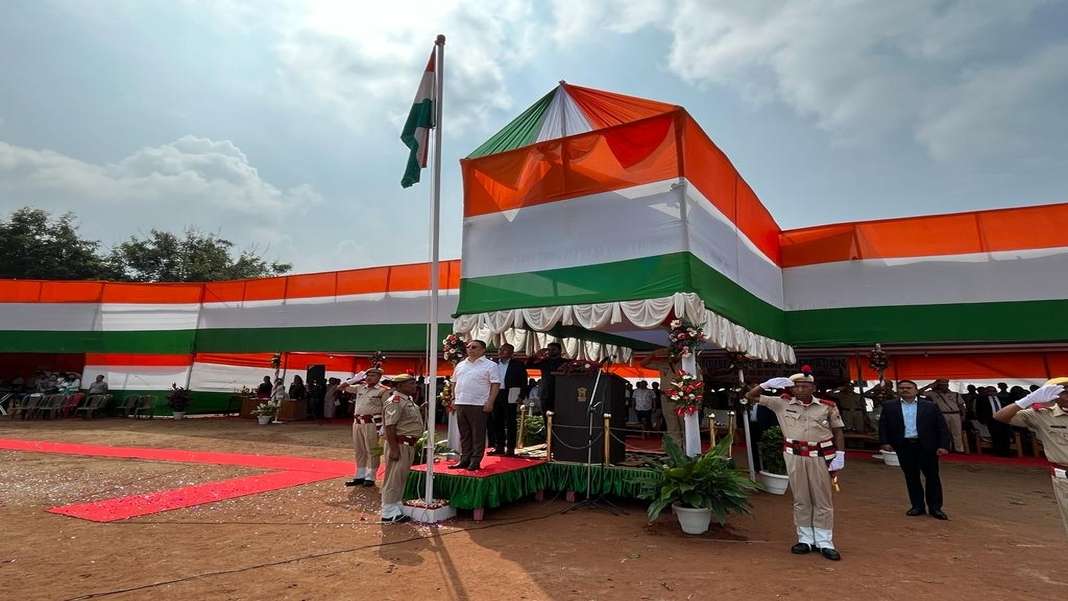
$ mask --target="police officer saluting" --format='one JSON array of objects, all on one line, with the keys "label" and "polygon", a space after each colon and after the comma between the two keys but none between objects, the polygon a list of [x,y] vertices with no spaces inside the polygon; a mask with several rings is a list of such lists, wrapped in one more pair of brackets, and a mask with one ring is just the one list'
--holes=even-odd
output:
[{"label": "police officer saluting", "polygon": [[379,367],[373,367],[348,380],[340,386],[339,390],[351,389],[355,396],[354,402],[352,434],[355,462],[355,474],[353,479],[346,482],[346,486],[359,486],[374,487],[380,458],[373,450],[378,446],[379,428],[381,424],[384,402],[390,393],[390,389],[379,383],[383,372]]},{"label": "police officer saluting", "polygon": [[1027,396],[1004,407],[993,416],[998,421],[1016,426],[1029,428],[1042,443],[1047,460],[1051,463],[1051,481],[1065,529],[1068,533],[1068,377],[1059,377],[1047,381],[1045,385],[1032,392]]},{"label": "police officer saluting", "polygon": [[394,391],[384,404],[384,416],[386,459],[385,478],[381,493],[381,515],[383,523],[402,523],[411,519],[402,512],[402,498],[410,468],[415,458],[415,446],[425,427],[421,412],[413,399],[419,385],[415,377],[410,375],[400,375],[390,379]]},{"label": "police officer saluting", "polygon": [[[834,401],[817,399],[812,395],[815,390],[814,378],[805,366],[802,373],[786,378],[773,378],[751,389],[746,395],[746,400],[764,405],[776,414],[785,439],[784,456],[794,501],[794,520],[799,541],[790,549],[793,554],[806,554],[817,549],[827,559],[835,561],[840,560],[840,554],[834,547],[832,538],[833,524],[832,479],[831,472],[844,468],[844,447],[843,422]],[[782,396],[769,396],[761,392],[779,389],[786,391]]]}]

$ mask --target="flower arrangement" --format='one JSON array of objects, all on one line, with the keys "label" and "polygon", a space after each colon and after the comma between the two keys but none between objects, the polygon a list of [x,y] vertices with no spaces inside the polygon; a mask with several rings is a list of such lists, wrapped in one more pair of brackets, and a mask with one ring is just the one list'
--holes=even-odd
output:
[{"label": "flower arrangement", "polygon": [[696,413],[699,409],[703,398],[704,382],[694,375],[683,373],[678,373],[679,379],[673,382],[668,389],[668,397],[675,405],[675,413],[680,416]]},{"label": "flower arrangement", "polygon": [[881,344],[877,343],[869,355],[869,363],[870,367],[881,375],[888,366],[888,357],[885,351],[881,348]]},{"label": "flower arrangement", "polygon": [[251,414],[258,417],[261,416],[270,416],[272,417],[276,415],[278,407],[271,402],[267,401],[258,404],[251,412]]},{"label": "flower arrangement", "polygon": [[428,505],[424,499],[411,499],[404,502],[404,505],[417,508],[432,510],[440,509],[449,505],[448,500],[434,499]]},{"label": "flower arrangement", "polygon": [[460,335],[454,334],[450,334],[442,341],[444,359],[456,364],[466,358],[466,342]]},{"label": "flower arrangement", "polygon": [[177,412],[184,412],[188,407],[190,403],[190,395],[187,389],[172,382],[172,390],[167,396],[168,404],[172,411]]},{"label": "flower arrangement", "polygon": [[450,378],[446,377],[443,382],[442,386],[437,398],[440,405],[445,411],[450,412],[455,411],[454,400],[454,395],[453,384]]},{"label": "flower arrangement", "polygon": [[374,368],[382,369],[382,367],[386,358],[385,354],[380,351],[376,351],[371,355],[370,360],[370,366]]},{"label": "flower arrangement", "polygon": [[692,353],[694,349],[704,340],[704,334],[702,328],[680,319],[673,319],[669,325],[670,329],[669,333],[670,349],[672,359],[677,360]]}]

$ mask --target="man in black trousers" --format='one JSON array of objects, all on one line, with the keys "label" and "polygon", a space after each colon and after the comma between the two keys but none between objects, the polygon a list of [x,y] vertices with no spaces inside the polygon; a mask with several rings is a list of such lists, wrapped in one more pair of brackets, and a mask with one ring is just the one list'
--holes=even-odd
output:
[{"label": "man in black trousers", "polygon": [[527,380],[526,366],[523,361],[514,357],[514,346],[506,343],[500,346],[498,353],[498,366],[501,383],[490,419],[490,442],[494,449],[488,454],[514,456],[517,434],[517,407]]},{"label": "man in black trousers", "polygon": [[1004,405],[995,387],[990,386],[980,390],[980,394],[975,403],[975,414],[978,421],[986,426],[990,434],[993,447],[994,454],[1000,456],[1010,456],[1010,442],[1012,435],[1011,427],[992,418]]},{"label": "man in black trousers", "polygon": [[[905,515],[918,516],[927,513],[940,520],[945,520],[949,517],[942,510],[943,496],[939,473],[939,456],[947,454],[951,446],[950,434],[942,413],[936,404],[924,398],[918,398],[918,386],[910,380],[900,380],[897,387],[898,399],[883,401],[879,427],[883,451],[895,451],[906,481],[911,507]],[[921,478],[921,471],[926,482],[926,490]]]}]

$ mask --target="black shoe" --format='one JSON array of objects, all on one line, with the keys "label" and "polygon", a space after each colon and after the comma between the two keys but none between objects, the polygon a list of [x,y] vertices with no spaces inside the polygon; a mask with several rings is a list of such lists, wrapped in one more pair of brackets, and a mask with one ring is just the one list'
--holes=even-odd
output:
[{"label": "black shoe", "polygon": [[411,518],[408,516],[403,514],[392,518],[383,519],[382,522],[385,524],[394,524],[403,523],[411,521]]},{"label": "black shoe", "polygon": [[493,456],[501,456],[506,454],[506,452],[502,450],[499,450],[495,448],[488,453],[488,455]]},{"label": "black shoe", "polygon": [[468,464],[464,463],[453,463],[455,464],[450,464],[446,467],[449,469],[468,469]]},{"label": "black shoe", "polygon": [[365,479],[362,484],[362,486],[367,487],[374,487],[376,482],[372,479]]},{"label": "black shoe", "polygon": [[360,486],[365,484],[365,480],[361,478],[353,478],[353,479],[345,482],[345,486],[349,487]]},{"label": "black shoe", "polygon": [[842,558],[838,551],[832,548],[821,548],[820,551],[821,555],[825,558],[832,561],[838,561]]},{"label": "black shoe", "polygon": [[504,454],[505,456],[510,457],[515,457],[516,455],[515,451],[513,450],[506,450]]},{"label": "black shoe", "polygon": [[480,466],[476,465],[471,465],[466,468],[468,472],[469,471],[473,471],[472,472],[480,470]]},{"label": "black shoe", "polygon": [[806,554],[810,553],[812,550],[812,546],[808,544],[799,542],[791,547],[791,553],[799,555]]},{"label": "black shoe", "polygon": [[947,520],[949,519],[947,514],[940,510],[932,510],[929,514],[933,517],[940,520]]},{"label": "black shoe", "polygon": [[923,515],[926,513],[924,509],[918,508],[912,508],[906,512],[906,516],[913,517]]}]

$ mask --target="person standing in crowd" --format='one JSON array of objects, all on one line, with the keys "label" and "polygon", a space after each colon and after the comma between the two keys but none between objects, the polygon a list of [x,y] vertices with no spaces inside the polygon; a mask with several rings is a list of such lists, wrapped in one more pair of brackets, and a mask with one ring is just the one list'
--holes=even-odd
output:
[{"label": "person standing in crowd", "polygon": [[456,413],[461,441],[461,456],[457,463],[449,465],[449,469],[465,469],[471,471],[478,471],[485,452],[487,417],[492,414],[496,397],[501,384],[498,365],[485,357],[486,344],[480,340],[474,339],[467,343],[467,356],[455,366],[453,376],[455,388],[453,405]]},{"label": "person standing in crowd", "polygon": [[981,423],[986,426],[990,434],[994,453],[1000,456],[1009,456],[1010,450],[1011,428],[994,417],[1003,407],[996,389],[992,386],[984,388],[975,405],[976,418]]},{"label": "person standing in crowd", "polygon": [[[811,374],[805,372],[788,377],[773,378],[752,388],[745,396],[748,401],[762,405],[775,412],[784,436],[784,457],[794,499],[793,508],[798,541],[790,550],[795,554],[806,554],[817,549],[827,560],[838,561],[841,557],[833,543],[832,472],[843,469],[845,464],[843,422],[834,401],[817,399],[813,396],[815,381]],[[764,390],[786,390],[782,397],[762,394]]]},{"label": "person standing in crowd", "polygon": [[336,414],[336,409],[338,405],[338,397],[340,393],[338,389],[341,382],[339,378],[331,377],[328,381],[324,394],[323,414],[325,419],[333,419]]},{"label": "person standing in crowd", "polygon": [[288,395],[291,400],[304,402],[306,400],[307,390],[302,377],[299,375],[295,375],[292,383],[289,388]]},{"label": "person standing in crowd", "polygon": [[493,407],[490,441],[493,448],[489,455],[499,455],[514,456],[517,437],[518,406],[526,381],[526,366],[522,360],[514,357],[514,346],[506,343],[500,346],[498,353],[498,376],[501,383]]},{"label": "person standing in crowd", "polygon": [[1013,401],[1008,385],[1003,382],[997,383],[997,389],[996,393],[1002,406],[1004,407]]},{"label": "person standing in crowd", "polygon": [[381,492],[381,518],[383,523],[392,524],[405,522],[411,519],[402,512],[403,494],[411,466],[415,459],[415,447],[425,430],[425,425],[421,411],[413,399],[418,387],[418,382],[413,375],[403,374],[391,378],[391,385],[394,390],[385,402],[383,410],[383,417],[386,461],[385,476]]},{"label": "person standing in crowd", "polygon": [[1068,377],[1059,377],[1048,380],[1045,385],[1030,393],[1023,398],[999,410],[994,417],[999,423],[1030,429],[1042,443],[1045,456],[1051,464],[1051,481],[1066,533],[1068,533]]},{"label": "person standing in crowd", "polygon": [[319,378],[313,378],[308,382],[307,399],[308,415],[317,420],[323,419],[323,404],[325,396],[325,383]]},{"label": "person standing in crowd", "polygon": [[[900,380],[897,387],[898,399],[884,401],[879,430],[882,449],[896,453],[905,479],[911,506],[905,515],[918,516],[928,513],[936,519],[947,520],[948,516],[942,511],[943,495],[939,472],[939,456],[948,454],[951,443],[951,433],[946,421],[950,419],[959,419],[958,415],[946,415],[936,403],[918,396],[917,384],[909,380]],[[926,490],[920,474],[926,481]]]},{"label": "person standing in crowd", "polygon": [[346,482],[345,486],[374,486],[379,464],[379,457],[375,452],[379,439],[379,431],[381,427],[384,402],[391,392],[387,387],[381,384],[382,370],[377,367],[372,367],[364,372],[360,372],[344,382],[338,388],[339,392],[348,391],[353,394],[353,416],[352,435],[355,469],[354,478]]},{"label": "person standing in crowd", "polygon": [[263,381],[257,388],[257,397],[265,399],[269,398],[273,389],[270,376],[264,376]]},{"label": "person standing in crowd", "polygon": [[633,400],[635,411],[640,422],[644,430],[652,430],[652,423],[651,419],[654,400],[653,392],[649,388],[648,381],[642,380],[637,383],[637,387],[633,392]]},{"label": "person standing in crowd", "polygon": [[530,358],[527,363],[527,367],[539,369],[541,377],[539,383],[539,395],[543,412],[554,410],[555,398],[555,373],[567,360],[563,357],[561,344],[557,342],[551,342],[546,346],[544,358]]},{"label": "person standing in crowd", "polygon": [[928,398],[935,403],[944,416],[950,434],[953,452],[963,453],[965,449],[963,434],[963,425],[967,412],[967,405],[962,395],[949,389],[949,379],[941,378],[920,390],[921,394],[925,393]]},{"label": "person standing in crowd", "polygon": [[90,384],[88,391],[88,395],[97,395],[108,394],[109,389],[104,374],[96,375],[94,382]]},{"label": "person standing in crowd", "polygon": [[852,382],[848,382],[837,389],[827,394],[828,398],[836,401],[847,431],[862,433],[866,430],[865,426],[866,418],[866,408],[864,398],[857,393]]},{"label": "person standing in crowd", "polygon": [[966,393],[962,396],[966,405],[965,420],[974,419],[975,413],[975,402],[979,395],[975,385],[969,384],[966,388]]},{"label": "person standing in crowd", "polygon": [[659,401],[662,417],[664,421],[666,434],[670,436],[677,441],[682,441],[684,432],[683,419],[675,411],[675,405],[670,399],[665,392],[677,377],[678,365],[676,361],[670,357],[670,352],[666,349],[660,349],[652,353],[639,363],[641,367],[656,369],[660,372],[659,386],[654,382],[654,399]]}]

